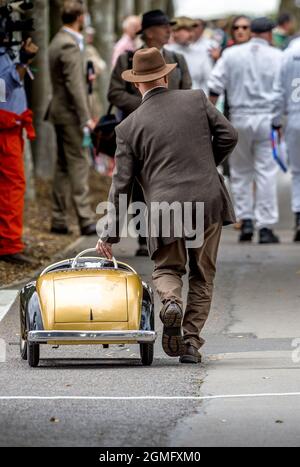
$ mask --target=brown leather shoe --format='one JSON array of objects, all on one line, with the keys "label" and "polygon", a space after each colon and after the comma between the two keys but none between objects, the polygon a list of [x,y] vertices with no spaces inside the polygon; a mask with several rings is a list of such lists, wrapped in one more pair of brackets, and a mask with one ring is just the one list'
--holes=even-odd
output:
[{"label": "brown leather shoe", "polygon": [[185,344],[183,353],[180,358],[180,362],[184,364],[196,364],[201,363],[202,359],[200,352],[195,347],[190,344]]},{"label": "brown leather shoe", "polygon": [[4,262],[13,264],[29,266],[38,266],[38,263],[27,255],[21,253],[17,253],[17,254],[8,255],[4,255],[0,256],[0,261],[4,261]]},{"label": "brown leather shoe", "polygon": [[172,357],[176,357],[182,355],[184,344],[181,331],[181,327],[183,315],[182,309],[175,301],[171,301],[163,307],[160,313],[160,317],[162,322],[164,326],[163,328],[162,345],[164,351],[168,356]]}]

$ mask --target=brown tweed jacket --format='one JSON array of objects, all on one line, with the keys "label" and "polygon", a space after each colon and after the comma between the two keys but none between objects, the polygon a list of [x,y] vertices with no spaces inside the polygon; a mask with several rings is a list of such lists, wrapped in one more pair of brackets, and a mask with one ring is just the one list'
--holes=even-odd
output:
[{"label": "brown tweed jacket", "polygon": [[[196,90],[182,91],[171,91],[164,88],[156,88],[146,95],[141,106],[116,128],[117,140],[116,166],[113,177],[109,198],[119,212],[119,194],[127,194],[129,200],[135,176],[143,188],[146,202],[149,208],[151,202],[203,202],[205,207],[205,228],[215,223],[230,224],[236,221],[232,204],[224,183],[223,177],[218,174],[217,167],[232,151],[237,143],[237,132],[229,122],[208,100],[203,91]],[[149,248],[151,257],[161,245],[170,244],[175,238],[161,238],[149,237]],[[119,237],[101,237],[105,241],[115,243],[119,241]]]},{"label": "brown tweed jacket", "polygon": [[[142,101],[139,91],[132,85],[124,81],[121,76],[124,71],[133,67],[129,59],[128,52],[120,56],[112,73],[108,94],[108,98],[109,102],[121,110],[126,116],[138,108]],[[163,55],[166,63],[177,63],[178,65],[176,69],[169,76],[169,90],[175,90],[180,89],[187,90],[192,88],[192,81],[185,58],[182,55],[163,49]]]},{"label": "brown tweed jacket", "polygon": [[50,72],[53,90],[53,95],[46,117],[46,119],[57,125],[78,124],[82,126],[90,119],[90,112],[88,107],[87,88],[85,81],[84,74],[83,57],[75,38],[68,33],[61,29],[53,39],[49,47]]}]

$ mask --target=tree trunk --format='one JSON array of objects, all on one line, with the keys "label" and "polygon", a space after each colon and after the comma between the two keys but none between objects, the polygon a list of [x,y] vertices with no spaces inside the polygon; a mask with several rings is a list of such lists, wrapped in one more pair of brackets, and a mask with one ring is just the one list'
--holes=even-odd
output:
[{"label": "tree trunk", "polygon": [[52,38],[60,28],[62,25],[60,11],[62,4],[62,0],[49,0],[50,20],[50,39],[53,39]]},{"label": "tree trunk", "polygon": [[136,14],[142,14],[152,9],[151,4],[151,0],[135,0],[135,8]]},{"label": "tree trunk", "polygon": [[174,14],[174,7],[173,0],[135,0],[135,10],[137,14],[139,14],[155,9],[160,9],[167,13],[171,18]]},{"label": "tree trunk", "polygon": [[151,0],[151,9],[159,9],[165,11],[166,5],[167,2],[164,0]]},{"label": "tree trunk", "polygon": [[115,2],[111,0],[110,1],[104,0],[88,0],[88,6],[91,17],[92,24],[96,30],[95,39],[95,45],[101,55],[108,65],[107,71],[101,75],[101,99],[104,105],[108,104],[106,94],[108,87],[110,76],[110,68],[113,46],[116,38],[115,33]]},{"label": "tree trunk", "polygon": [[34,200],[36,195],[35,190],[34,175],[34,171],[32,153],[31,145],[29,140],[25,136],[24,154],[25,176],[26,182],[26,186],[25,199],[28,200]]},{"label": "tree trunk", "polygon": [[135,4],[134,0],[115,0],[115,29],[116,37],[119,38],[122,34],[122,23],[124,19],[128,16],[133,15],[135,12]]},{"label": "tree trunk", "polygon": [[49,74],[48,53],[49,31],[49,9],[47,0],[36,0],[33,14],[35,22],[35,31],[33,35],[33,40],[39,47],[39,51],[33,65],[35,72],[35,79],[32,84],[31,97],[31,103],[34,114],[34,121],[37,134],[37,138],[32,144],[34,160],[35,172],[40,178],[48,179],[52,177],[54,161],[54,134],[52,126],[48,123],[44,122],[44,118],[49,100],[51,89]]},{"label": "tree trunk", "polygon": [[173,0],[166,0],[166,5],[165,10],[169,17],[172,18],[174,17],[175,13],[174,3]]},{"label": "tree trunk", "polygon": [[280,8],[280,12],[286,11],[291,13],[296,17],[298,25],[299,27],[300,21],[300,0],[281,0]]}]

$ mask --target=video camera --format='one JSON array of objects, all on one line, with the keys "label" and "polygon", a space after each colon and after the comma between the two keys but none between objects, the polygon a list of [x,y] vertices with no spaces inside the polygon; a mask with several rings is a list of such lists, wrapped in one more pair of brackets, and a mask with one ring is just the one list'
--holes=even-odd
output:
[{"label": "video camera", "polygon": [[[0,46],[10,49],[12,47],[20,45],[28,36],[28,33],[34,30],[34,23],[32,18],[26,18],[26,13],[35,7],[30,0],[10,0],[2,1],[0,0]],[[18,33],[18,37],[15,39],[15,33]]]}]

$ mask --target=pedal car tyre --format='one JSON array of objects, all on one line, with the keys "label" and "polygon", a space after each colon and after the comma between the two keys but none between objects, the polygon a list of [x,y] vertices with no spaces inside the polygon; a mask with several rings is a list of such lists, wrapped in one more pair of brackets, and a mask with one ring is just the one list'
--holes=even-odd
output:
[{"label": "pedal car tyre", "polygon": [[28,363],[30,367],[37,367],[39,363],[40,355],[40,348],[39,344],[31,343],[27,342],[27,353]]},{"label": "pedal car tyre", "polygon": [[[22,320],[21,321],[21,327],[19,343],[20,349],[20,353],[21,359],[26,361],[27,359],[27,339],[26,341],[23,337],[25,336],[25,329],[23,329]],[[20,308],[20,317],[22,313],[22,310],[20,306]],[[26,328],[26,323],[25,326]]]},{"label": "pedal car tyre", "polygon": [[153,362],[154,352],[154,344],[140,344],[140,353],[142,364],[145,366],[151,366]]},{"label": "pedal car tyre", "polygon": [[[153,362],[154,354],[154,344],[152,343],[147,343],[145,344],[140,344],[140,351],[141,361],[144,367],[145,366],[151,366]],[[152,313],[150,324],[151,324],[151,330],[155,329],[154,317],[154,313]]]},{"label": "pedal car tyre", "polygon": [[27,360],[27,341],[22,338],[22,336],[20,336],[20,353],[22,360]]}]

